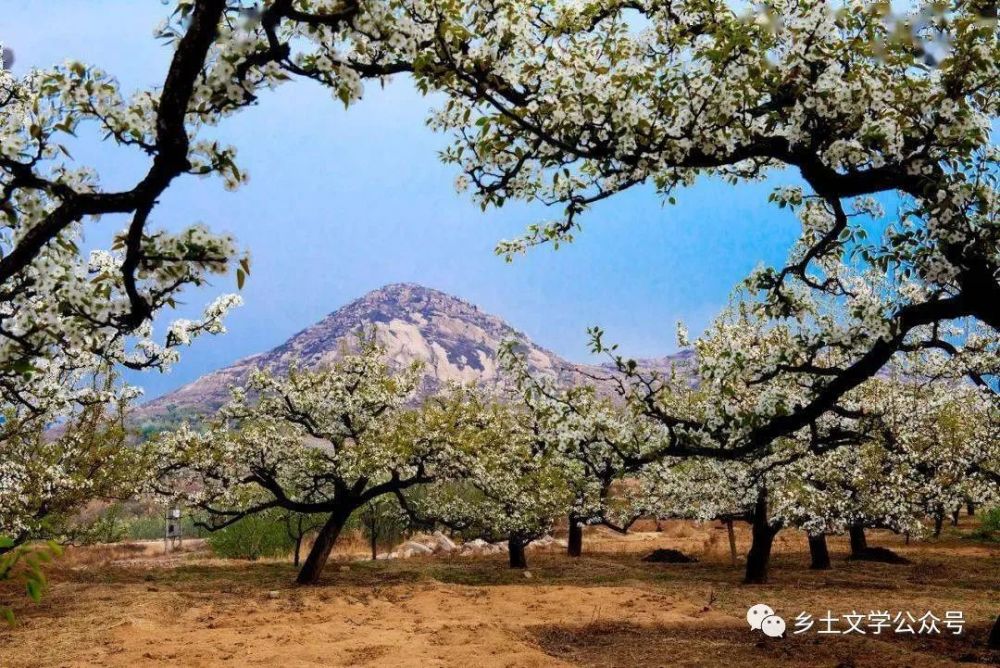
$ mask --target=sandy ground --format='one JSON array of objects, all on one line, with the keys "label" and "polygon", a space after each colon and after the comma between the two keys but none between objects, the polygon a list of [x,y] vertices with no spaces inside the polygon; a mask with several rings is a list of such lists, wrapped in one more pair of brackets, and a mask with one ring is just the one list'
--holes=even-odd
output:
[{"label": "sandy ground", "polygon": [[[791,531],[779,537],[769,586],[742,587],[740,568],[730,565],[724,530],[672,522],[664,532],[639,532],[622,538],[600,530],[588,533],[584,558],[572,560],[557,552],[529,552],[529,574],[508,570],[503,558],[430,558],[374,563],[351,560],[357,550],[348,545],[329,566],[321,586],[295,587],[291,565],[277,562],[243,563],[214,559],[196,544],[188,543],[189,553],[163,557],[161,545],[72,549],[52,572],[52,585],[42,605],[21,607],[18,627],[0,630],[0,664],[7,666],[217,666],[556,666],[579,665],[606,666],[939,666],[1000,664],[1000,657],[983,647],[989,621],[1000,611],[1000,549],[963,539],[954,531],[943,540],[906,546],[894,535],[873,533],[870,543],[888,546],[914,561],[909,567],[845,562],[846,546],[840,539],[831,541],[834,570],[810,572],[804,537]],[[748,606],[763,600],[791,618],[799,611],[848,613],[854,610],[964,610],[967,632],[959,637],[839,637],[810,634],[773,639],[749,631],[743,616]],[[700,558],[697,564],[649,564],[640,560],[655,547],[671,547]],[[739,546],[744,551],[749,537],[740,527]]]}]

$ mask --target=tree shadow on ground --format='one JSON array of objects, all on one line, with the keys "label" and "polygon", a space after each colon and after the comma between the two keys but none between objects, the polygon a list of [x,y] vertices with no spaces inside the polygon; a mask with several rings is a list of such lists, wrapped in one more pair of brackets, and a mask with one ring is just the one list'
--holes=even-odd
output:
[{"label": "tree shadow on ground", "polygon": [[769,638],[742,625],[710,626],[701,624],[641,625],[618,621],[600,621],[580,626],[547,625],[532,628],[541,649],[551,656],[575,665],[598,667],[623,665],[638,668],[657,666],[725,666],[732,668],[778,665],[796,667],[833,666],[844,668],[876,665],[882,668],[901,666],[946,666],[959,662],[966,665],[994,665],[1000,662],[1000,653],[986,649],[984,642],[990,628],[985,624],[968,624],[962,636],[912,636],[896,635],[868,636],[820,636],[815,634],[789,635],[783,638]]}]

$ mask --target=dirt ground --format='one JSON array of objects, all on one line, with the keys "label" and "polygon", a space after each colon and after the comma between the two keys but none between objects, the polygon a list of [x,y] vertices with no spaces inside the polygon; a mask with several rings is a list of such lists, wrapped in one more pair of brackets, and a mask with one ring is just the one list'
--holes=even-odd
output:
[{"label": "dirt ground", "polygon": [[[501,555],[477,558],[439,557],[393,561],[354,561],[361,546],[346,546],[329,566],[321,586],[295,587],[291,564],[275,562],[246,563],[214,559],[196,544],[190,553],[163,557],[161,545],[70,549],[51,573],[51,587],[41,605],[22,605],[16,628],[0,630],[0,663],[6,666],[313,666],[727,666],[917,667],[1000,664],[1000,656],[985,649],[987,630],[1000,609],[1000,546],[965,539],[954,529],[939,541],[904,545],[900,537],[872,531],[869,543],[889,547],[915,562],[911,565],[846,562],[847,547],[843,539],[831,539],[832,571],[810,572],[805,536],[791,531],[778,536],[769,586],[741,586],[741,569],[730,564],[725,530],[674,521],[663,532],[641,531],[622,538],[597,529],[586,534],[584,558],[572,560],[558,551],[529,553],[529,572],[510,571]],[[914,612],[962,610],[967,621],[963,635],[792,635],[794,616],[804,610],[818,618],[830,610],[836,615],[873,609]],[[749,605],[765,601],[788,620],[789,634],[771,639],[750,630],[744,618]],[[649,564],[640,559],[657,547],[676,548],[700,560],[693,564]],[[744,554],[749,540],[745,528],[738,527],[739,550]]]}]

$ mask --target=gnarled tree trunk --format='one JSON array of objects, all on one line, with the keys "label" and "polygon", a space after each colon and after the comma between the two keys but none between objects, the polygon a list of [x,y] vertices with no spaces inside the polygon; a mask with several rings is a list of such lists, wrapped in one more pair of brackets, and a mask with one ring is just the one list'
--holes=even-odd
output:
[{"label": "gnarled tree trunk", "polygon": [[766,489],[761,489],[756,501],[752,519],[752,543],[747,558],[744,584],[763,584],[767,582],[770,557],[774,538],[780,529],[771,526],[768,515],[768,506]]},{"label": "gnarled tree trunk", "polygon": [[570,514],[568,518],[569,526],[567,555],[571,557],[580,557],[582,553],[583,529],[581,522],[575,515]]},{"label": "gnarled tree trunk", "polygon": [[831,562],[825,534],[821,533],[817,535],[808,534],[808,538],[811,560],[810,568],[814,570],[826,570],[831,568]]},{"label": "gnarled tree trunk", "polygon": [[864,525],[860,523],[856,523],[851,526],[849,531],[851,551],[852,556],[857,557],[861,556],[866,552],[868,548]]},{"label": "gnarled tree trunk", "polygon": [[518,534],[510,534],[508,538],[509,564],[510,568],[515,568],[522,569],[527,568],[527,564],[525,552],[526,541]]},{"label": "gnarled tree trunk", "polygon": [[352,507],[334,511],[319,532],[303,566],[297,578],[298,584],[313,584],[317,583],[334,545],[353,509]]}]

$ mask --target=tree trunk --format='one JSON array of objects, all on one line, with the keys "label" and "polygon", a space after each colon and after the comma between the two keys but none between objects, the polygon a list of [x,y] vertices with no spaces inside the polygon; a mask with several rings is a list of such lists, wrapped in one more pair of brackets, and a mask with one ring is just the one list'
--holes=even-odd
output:
[{"label": "tree trunk", "polygon": [[568,546],[567,552],[569,557],[580,557],[582,553],[583,532],[583,528],[578,518],[574,515],[570,514],[568,519],[569,523]]},{"label": "tree trunk", "polygon": [[729,544],[730,550],[731,562],[733,566],[737,566],[738,560],[733,519],[727,519],[726,524]]},{"label": "tree trunk", "polygon": [[975,517],[975,503],[969,499],[966,504],[967,513],[969,517]]},{"label": "tree trunk", "polygon": [[767,494],[764,488],[758,494],[752,520],[752,541],[750,550],[748,554],[744,584],[765,584],[768,579],[768,569],[773,540],[778,531],[770,525],[768,514]]},{"label": "tree trunk", "polygon": [[827,570],[831,568],[831,562],[825,534],[822,533],[817,535],[808,535],[808,540],[811,558],[810,568],[814,570]]},{"label": "tree trunk", "polygon": [[856,523],[850,527],[849,533],[850,537],[850,543],[852,556],[857,557],[861,556],[868,550],[867,538],[866,540],[864,525],[860,523]]},{"label": "tree trunk", "polygon": [[509,564],[510,568],[524,569],[527,568],[527,564],[525,552],[525,542],[522,537],[516,534],[510,534],[508,539],[509,557]]},{"label": "tree trunk", "polygon": [[377,541],[378,537],[376,531],[372,530],[370,533],[371,560],[376,562],[377,558]]},{"label": "tree trunk", "polygon": [[951,517],[951,524],[953,527],[957,527],[959,523],[959,519],[961,508],[960,506],[954,510]]},{"label": "tree trunk", "polygon": [[315,541],[297,578],[298,584],[316,584],[328,559],[334,545],[353,508],[334,511],[317,535]]},{"label": "tree trunk", "polygon": [[996,650],[1000,650],[1000,616],[998,616],[996,621],[993,626],[988,639],[987,645],[989,649]]},{"label": "tree trunk", "polygon": [[935,516],[935,526],[933,536],[935,538],[939,538],[942,532],[944,517],[944,513],[941,509]]},{"label": "tree trunk", "polygon": [[303,541],[303,537],[300,533],[295,540],[294,559],[293,563],[297,569],[300,565],[301,546]]}]

